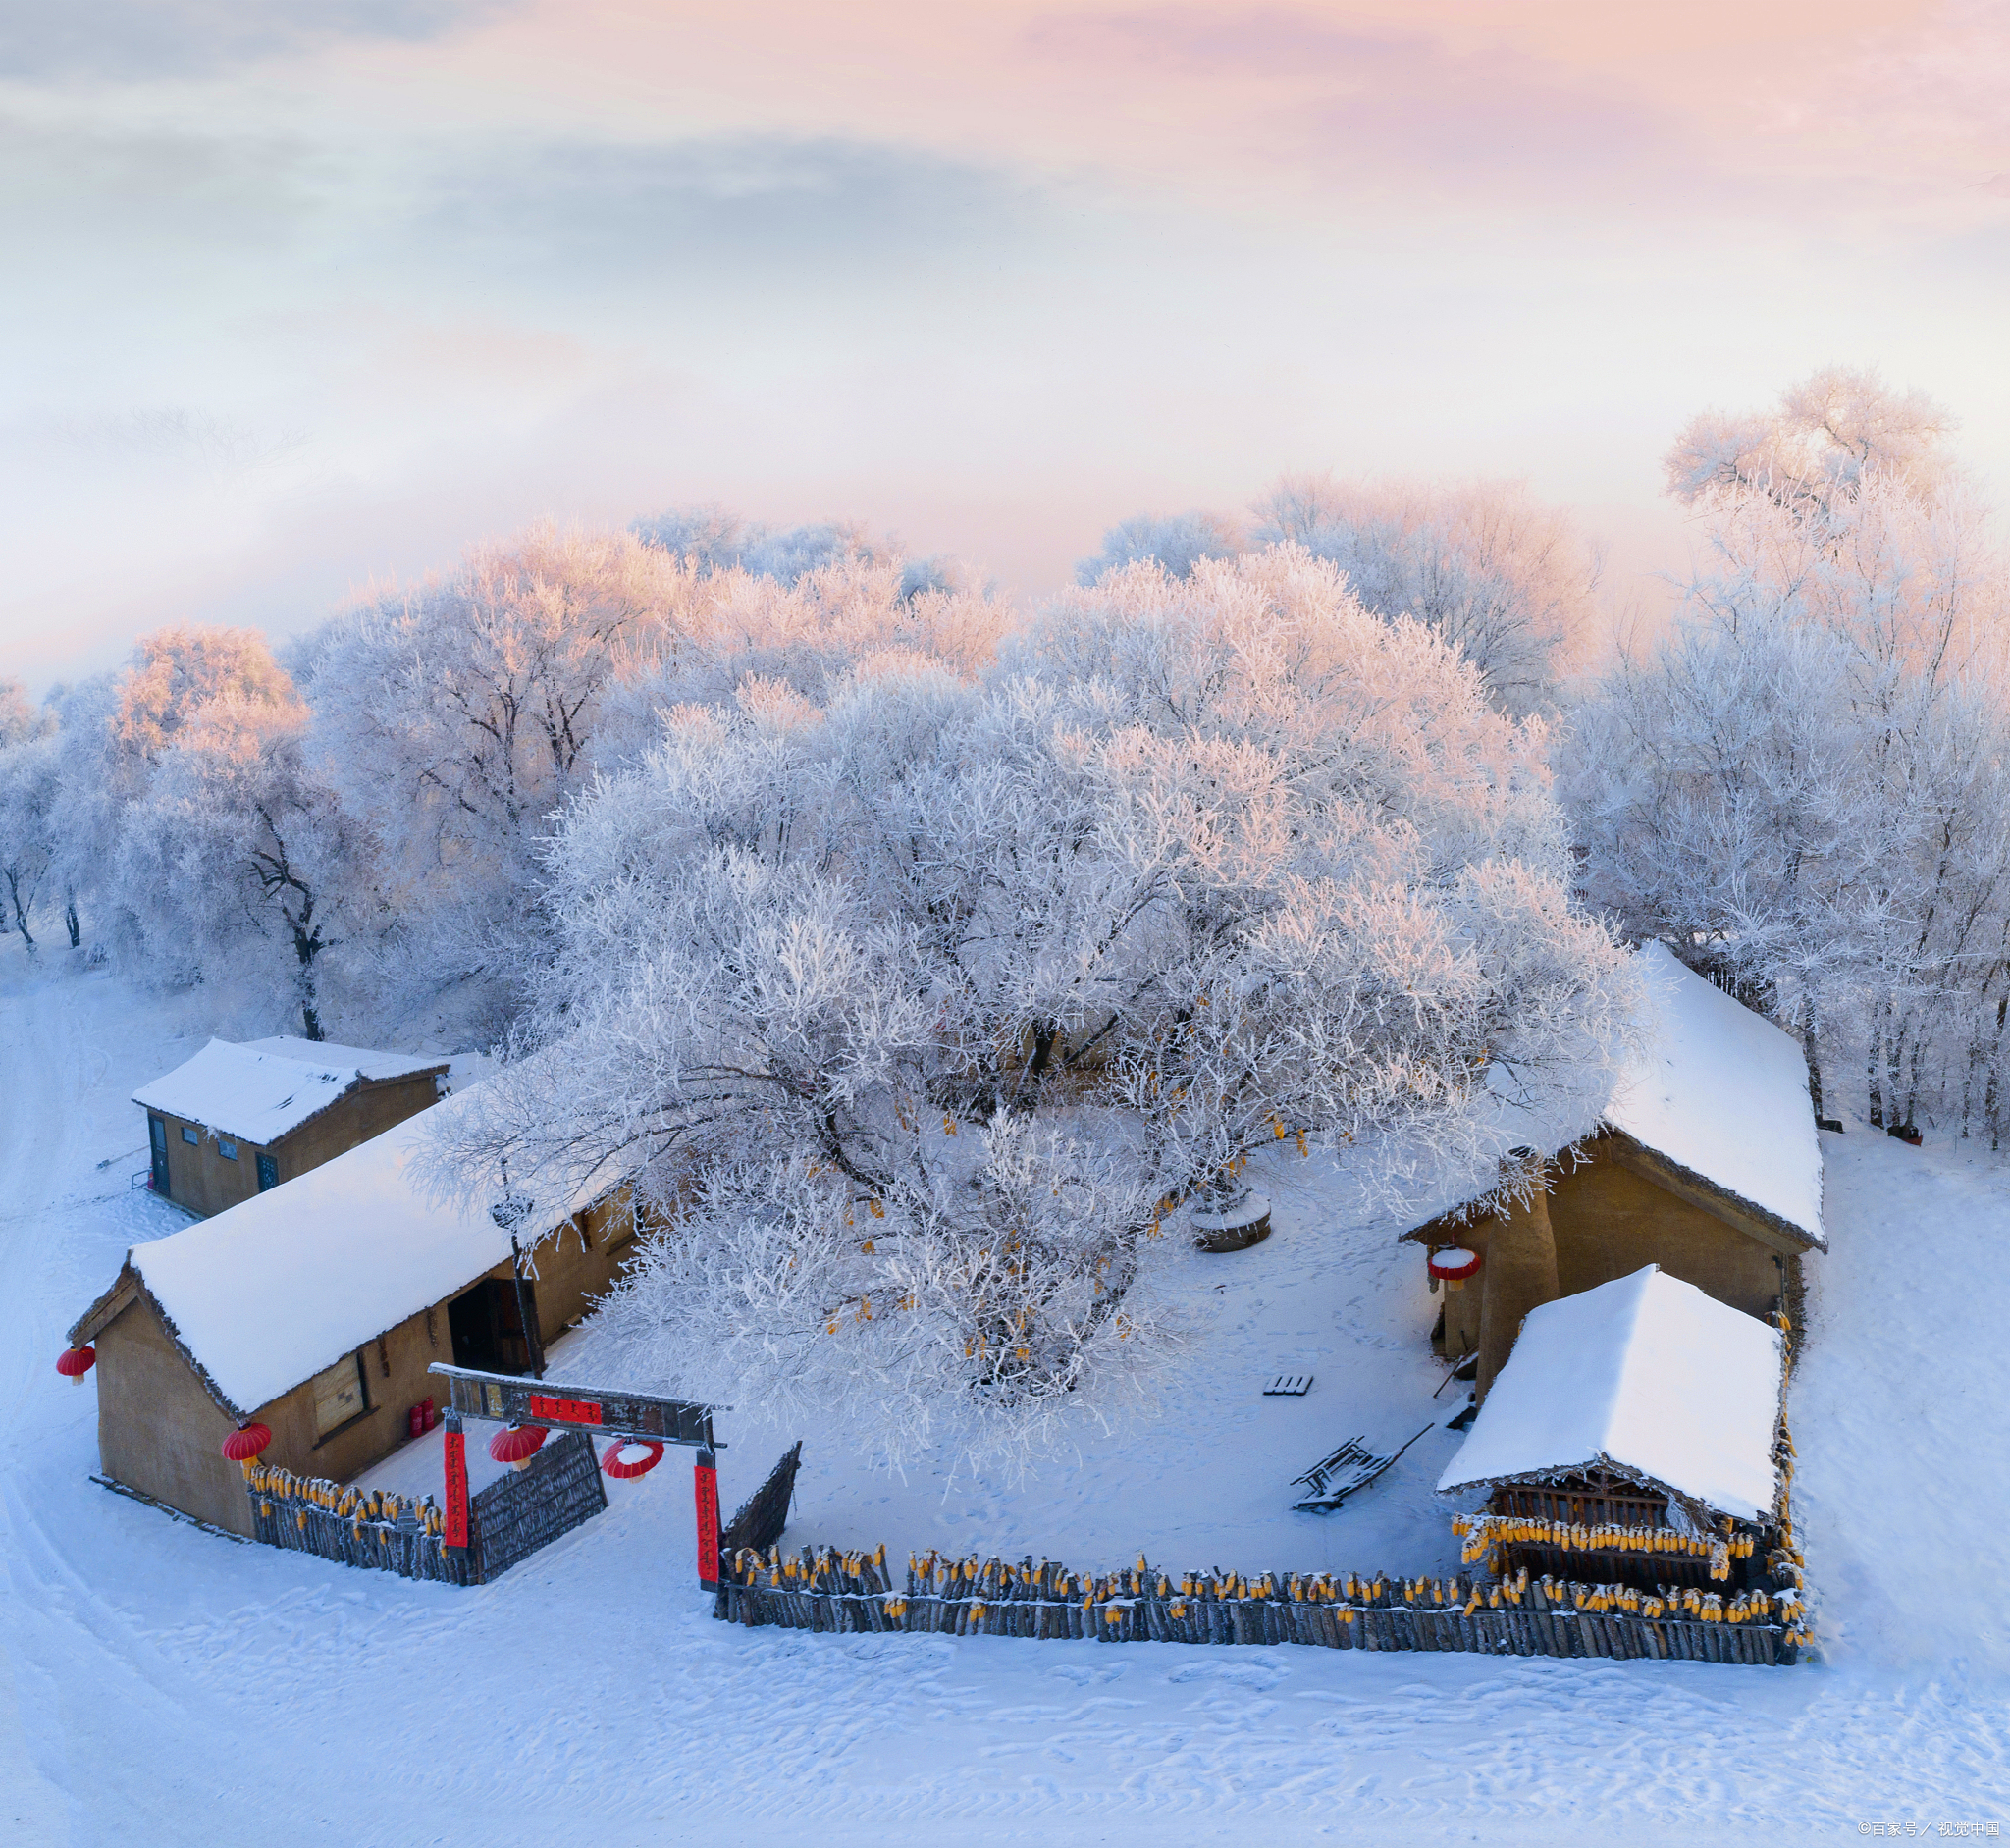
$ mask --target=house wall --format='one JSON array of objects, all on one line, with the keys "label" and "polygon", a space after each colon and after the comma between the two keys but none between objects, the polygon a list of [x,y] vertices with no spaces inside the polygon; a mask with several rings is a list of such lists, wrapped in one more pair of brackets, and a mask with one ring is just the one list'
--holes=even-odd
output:
[{"label": "house wall", "polygon": [[[1595,1151],[1586,1162],[1553,1179],[1548,1204],[1557,1252],[1560,1294],[1570,1295],[1635,1272],[1650,1263],[1749,1314],[1768,1316],[1781,1294],[1781,1273],[1773,1251],[1746,1234]],[[1484,1269],[1457,1290],[1439,1285],[1445,1311],[1443,1351],[1450,1358],[1477,1351]],[[1429,1230],[1429,1243],[1462,1245],[1486,1256],[1491,1218],[1460,1227],[1446,1224]]]},{"label": "house wall", "polygon": [[[423,1110],[439,1099],[439,1086],[433,1075],[363,1083],[289,1135],[264,1145],[238,1139],[237,1160],[225,1158],[205,1126],[159,1111],[168,1129],[169,1198],[198,1215],[209,1217],[259,1192],[256,1156],[264,1152],[274,1156],[282,1184],[354,1147]],[[194,1129],[198,1139],[192,1146],[181,1137],[184,1127]]]},{"label": "house wall", "polygon": [[1555,1182],[1549,1206],[1557,1243],[1560,1294],[1573,1294],[1635,1272],[1650,1262],[1731,1306],[1760,1317],[1769,1314],[1781,1293],[1781,1275],[1774,1251],[1712,1214],[1677,1197],[1608,1157],[1598,1156]]},{"label": "house wall", "polygon": [[[220,1446],[237,1423],[222,1412],[169,1336],[152,1304],[142,1294],[96,1336],[100,1460],[105,1473],[169,1505],[235,1532],[251,1533],[251,1521],[239,1469],[220,1456]],[[264,1460],[301,1475],[346,1481],[406,1441],[408,1408],[428,1398],[445,1402],[444,1382],[427,1371],[434,1361],[451,1362],[447,1299],[407,1318],[360,1349],[368,1410],[328,1436],[317,1440],[312,1382],[303,1382],[251,1414],[273,1432]],[[583,1317],[616,1278],[634,1228],[623,1196],[617,1195],[568,1222],[534,1247],[536,1300],[541,1329],[548,1344]],[[512,1274],[506,1261],[483,1275],[504,1280]]]},{"label": "house wall", "polygon": [[217,1405],[174,1345],[151,1302],[139,1295],[94,1338],[98,1361],[89,1377],[97,1384],[100,1466],[105,1475],[218,1527],[248,1535],[252,1526],[238,1467],[222,1457],[219,1448],[236,1425]]}]

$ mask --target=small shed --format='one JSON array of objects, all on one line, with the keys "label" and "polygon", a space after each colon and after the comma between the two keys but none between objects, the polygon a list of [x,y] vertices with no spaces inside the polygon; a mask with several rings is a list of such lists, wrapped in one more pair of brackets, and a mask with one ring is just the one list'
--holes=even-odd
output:
[{"label": "small shed", "polygon": [[1534,1308],[1458,1452],[1440,1476],[1439,1493],[1487,1503],[1473,1529],[1493,1552],[1495,1568],[1619,1584],[1746,1587],[1767,1568],[1767,1551],[1784,1513],[1783,1444],[1784,1338],[1777,1329],[1649,1264],[1634,1274]]},{"label": "small shed", "polygon": [[1495,1342],[1503,1356],[1522,1316],[1535,1302],[1576,1294],[1653,1264],[1752,1316],[1798,1305],[1802,1254],[1825,1250],[1822,1154],[1802,1049],[1795,1039],[1680,964],[1664,946],[1652,942],[1637,952],[1646,1006],[1646,1048],[1622,1073],[1590,1135],[1549,1168],[1547,1189],[1528,1214],[1445,1216],[1402,1235],[1433,1253],[1431,1289],[1447,1272],[1434,1345],[1447,1358],[1483,1352],[1482,1311],[1491,1291],[1497,1299]]},{"label": "small shed", "polygon": [[190,1211],[207,1217],[302,1174],[433,1105],[443,1092],[449,1062],[436,1056],[399,1054],[288,1037],[238,1043],[214,1039],[190,1059],[133,1094],[147,1113],[152,1189]]},{"label": "small shed", "polygon": [[[407,1439],[409,1409],[440,1394],[434,1360],[502,1372],[530,1372],[544,1340],[580,1319],[615,1279],[635,1225],[624,1187],[588,1185],[575,1197],[528,1208],[515,1227],[529,1265],[520,1290],[508,1234],[486,1207],[440,1201],[413,1168],[431,1126],[425,1116],[400,1124],[303,1175],[161,1240],[132,1247],[116,1281],[71,1331],[72,1346],[95,1345],[101,1469],[113,1481],[220,1527],[251,1532],[240,1473],[219,1453],[224,1438],[253,1418],[273,1432],[265,1459],[303,1476],[348,1479]],[[463,1108],[464,1092],[439,1108]]]}]

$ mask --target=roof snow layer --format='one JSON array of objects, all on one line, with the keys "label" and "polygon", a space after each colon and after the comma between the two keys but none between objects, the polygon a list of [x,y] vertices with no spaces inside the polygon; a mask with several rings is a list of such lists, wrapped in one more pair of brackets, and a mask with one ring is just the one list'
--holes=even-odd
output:
[{"label": "roof snow layer", "polygon": [[354,1069],[365,1081],[378,1082],[446,1071],[450,1063],[449,1056],[400,1054],[323,1041],[312,1041],[293,1036],[275,1036],[241,1043],[247,1050],[278,1055],[312,1064],[322,1064]]},{"label": "roof snow layer", "polygon": [[1783,1353],[1778,1331],[1653,1266],[1531,1310],[1463,1445],[1440,1478],[1439,1491],[1453,1492],[1530,1475],[1556,1475],[1610,1464],[1722,1513],[1749,1520],[1770,1516],[1777,1498],[1773,1447],[1783,1382]]},{"label": "roof snow layer", "polygon": [[213,1038],[201,1052],[133,1093],[133,1101],[150,1110],[177,1116],[228,1136],[262,1146],[288,1134],[336,1101],[359,1082],[354,1064],[337,1059],[310,1062]]},{"label": "roof snow layer", "polygon": [[1792,1037],[1680,964],[1663,944],[1649,941],[1638,954],[1649,1030],[1648,1049],[1622,1073],[1605,1112],[1605,1122],[1667,1159],[1791,1225],[1825,1249],[1822,1221],[1822,1160],[1803,1051]]},{"label": "roof snow layer", "polygon": [[[214,1387],[242,1414],[252,1412],[410,1316],[455,1293],[511,1255],[510,1241],[484,1205],[439,1201],[411,1168],[440,1112],[455,1111],[472,1093],[463,1091],[303,1175],[167,1238],[132,1248],[128,1260]],[[518,1229],[526,1247],[584,1201],[552,1209]]]}]

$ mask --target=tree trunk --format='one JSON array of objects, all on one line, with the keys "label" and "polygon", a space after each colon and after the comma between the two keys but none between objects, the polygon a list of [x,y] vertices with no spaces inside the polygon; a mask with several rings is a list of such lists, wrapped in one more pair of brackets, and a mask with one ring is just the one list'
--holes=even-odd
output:
[{"label": "tree trunk", "polygon": [[80,947],[80,924],[73,893],[66,896],[65,913],[65,922],[68,929],[71,948]]},{"label": "tree trunk", "polygon": [[23,937],[28,951],[32,952],[36,946],[35,940],[30,932],[21,899],[18,879],[10,874],[8,883],[16,926]]}]

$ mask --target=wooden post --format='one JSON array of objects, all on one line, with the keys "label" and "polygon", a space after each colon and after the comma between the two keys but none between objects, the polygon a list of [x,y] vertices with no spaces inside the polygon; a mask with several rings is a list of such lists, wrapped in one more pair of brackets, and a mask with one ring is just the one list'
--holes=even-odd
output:
[{"label": "wooden post", "polygon": [[704,1590],[716,1592],[718,1581],[720,1537],[714,1452],[708,1447],[695,1451],[694,1476],[699,1582]]}]

